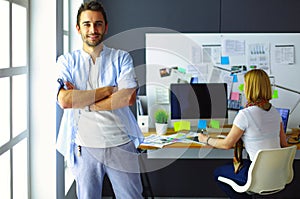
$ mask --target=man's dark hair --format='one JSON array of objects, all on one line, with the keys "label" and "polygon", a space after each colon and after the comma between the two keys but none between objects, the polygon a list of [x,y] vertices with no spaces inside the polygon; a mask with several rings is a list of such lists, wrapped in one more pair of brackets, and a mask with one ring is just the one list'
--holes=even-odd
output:
[{"label": "man's dark hair", "polygon": [[94,11],[101,12],[104,18],[105,24],[107,24],[107,20],[106,13],[101,3],[98,2],[94,0],[93,1],[85,2],[87,3],[82,3],[78,11],[77,16],[77,24],[79,27],[80,16],[83,11],[89,10]]}]

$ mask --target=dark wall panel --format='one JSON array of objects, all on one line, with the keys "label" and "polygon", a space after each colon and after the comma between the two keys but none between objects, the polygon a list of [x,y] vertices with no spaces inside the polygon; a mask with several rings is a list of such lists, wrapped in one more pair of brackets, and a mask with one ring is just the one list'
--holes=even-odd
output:
[{"label": "dark wall panel", "polygon": [[220,0],[167,0],[104,0],[102,2],[107,12],[108,22],[108,31],[106,44],[113,47],[124,49],[130,52],[133,58],[135,66],[139,68],[137,75],[138,80],[141,86],[140,90],[140,94],[146,94],[144,83],[146,78],[145,73],[145,33],[150,32],[202,32],[206,33],[217,32],[219,31],[220,11]]},{"label": "dark wall panel", "polygon": [[110,36],[126,30],[143,27],[159,27],[166,28],[181,32],[218,32],[219,28],[219,21],[220,17],[219,13],[220,7],[220,0],[177,0],[126,0],[122,1],[118,0],[104,0],[102,2],[107,12],[109,23],[109,31],[108,36]]},{"label": "dark wall panel", "polygon": [[221,32],[229,32],[227,33],[236,32],[245,32],[270,33],[293,32],[300,32],[300,25],[299,21],[300,15],[300,0],[228,0],[222,1],[221,12]]}]

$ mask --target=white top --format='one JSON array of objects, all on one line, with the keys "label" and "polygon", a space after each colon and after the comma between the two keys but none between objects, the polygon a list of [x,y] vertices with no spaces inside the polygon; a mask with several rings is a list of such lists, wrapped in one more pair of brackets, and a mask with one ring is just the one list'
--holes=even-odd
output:
[{"label": "white top", "polygon": [[242,137],[243,143],[244,141],[245,148],[249,155],[251,162],[258,150],[263,149],[280,148],[280,125],[281,119],[280,115],[273,105],[270,110],[266,111],[256,106],[253,106],[240,110],[232,123],[245,132]]},{"label": "white top", "polygon": [[[130,141],[126,131],[125,125],[120,122],[118,118],[114,115],[113,111],[107,111],[87,112],[83,111],[79,118],[78,125],[78,132],[76,136],[76,143],[82,146],[96,148],[103,148],[112,147],[124,144]],[[95,65],[90,57],[87,61],[86,65],[90,67],[88,80],[87,85],[87,89],[90,90],[98,88],[101,85],[98,85],[99,70],[101,67],[101,61],[102,55],[95,60]]]}]

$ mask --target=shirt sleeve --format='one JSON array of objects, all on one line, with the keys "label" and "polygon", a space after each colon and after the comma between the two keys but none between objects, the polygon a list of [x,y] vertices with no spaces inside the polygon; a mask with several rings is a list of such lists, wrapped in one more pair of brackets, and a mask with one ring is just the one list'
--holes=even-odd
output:
[{"label": "shirt sleeve", "polygon": [[125,52],[121,59],[120,58],[121,69],[120,74],[117,80],[118,86],[119,89],[130,88],[134,88],[138,87],[137,81],[134,69],[133,62],[132,58],[129,53]]},{"label": "shirt sleeve", "polygon": [[57,86],[57,97],[61,88],[66,88],[64,84],[66,81],[72,82],[71,80],[71,76],[69,70],[69,65],[68,61],[64,55],[61,55],[58,59],[56,65],[56,74],[57,78],[56,82]]},{"label": "shirt sleeve", "polygon": [[244,112],[240,110],[236,116],[233,122],[233,124],[237,126],[239,128],[244,131],[248,128],[248,120]]}]

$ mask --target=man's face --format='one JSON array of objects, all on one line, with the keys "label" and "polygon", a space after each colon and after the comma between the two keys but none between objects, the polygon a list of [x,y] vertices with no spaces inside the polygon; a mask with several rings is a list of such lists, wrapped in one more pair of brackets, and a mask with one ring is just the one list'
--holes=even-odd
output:
[{"label": "man's face", "polygon": [[79,27],[77,24],[76,26],[78,33],[81,34],[82,39],[84,43],[84,45],[86,45],[90,47],[95,47],[101,43],[103,41],[104,35],[107,31],[107,24],[105,24],[104,18],[101,12],[86,10],[88,11],[83,11],[80,16]]}]

